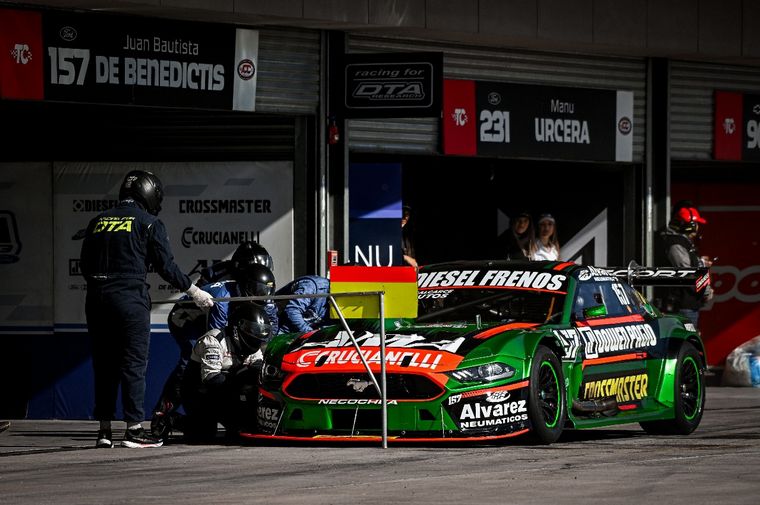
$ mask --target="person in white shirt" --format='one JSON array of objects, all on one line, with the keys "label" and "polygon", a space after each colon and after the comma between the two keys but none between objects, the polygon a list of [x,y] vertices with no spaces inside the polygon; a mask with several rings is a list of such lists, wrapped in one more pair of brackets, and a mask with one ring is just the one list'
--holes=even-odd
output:
[{"label": "person in white shirt", "polygon": [[538,235],[536,241],[536,250],[531,256],[530,260],[545,260],[556,261],[560,259],[560,248],[557,236],[556,222],[554,218],[551,214],[543,214],[539,217],[538,224]]}]

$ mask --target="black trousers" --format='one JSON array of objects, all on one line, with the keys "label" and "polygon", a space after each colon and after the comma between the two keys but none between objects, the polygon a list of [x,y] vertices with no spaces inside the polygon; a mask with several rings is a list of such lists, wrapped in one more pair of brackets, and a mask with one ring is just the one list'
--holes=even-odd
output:
[{"label": "black trousers", "polygon": [[145,380],[149,352],[150,332],[150,302],[147,285],[139,279],[120,279],[104,281],[89,281],[85,307],[88,327],[93,346],[92,351],[95,385],[95,402],[94,415],[97,420],[114,420],[118,391],[121,386],[124,420],[129,423],[141,422],[145,419],[144,410]]}]

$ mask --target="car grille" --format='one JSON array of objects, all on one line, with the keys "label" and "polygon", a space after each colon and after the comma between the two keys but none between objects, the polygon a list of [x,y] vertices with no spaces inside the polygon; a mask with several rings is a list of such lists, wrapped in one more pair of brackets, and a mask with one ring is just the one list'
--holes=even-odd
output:
[{"label": "car grille", "polygon": [[[302,374],[295,378],[285,389],[285,394],[293,398],[304,399],[379,399],[379,395],[367,374],[355,373],[351,374],[328,373],[324,374]],[[386,374],[387,400],[428,400],[439,396],[444,391],[441,387],[425,376],[414,374]],[[376,379],[380,384],[380,377],[376,375]]]}]

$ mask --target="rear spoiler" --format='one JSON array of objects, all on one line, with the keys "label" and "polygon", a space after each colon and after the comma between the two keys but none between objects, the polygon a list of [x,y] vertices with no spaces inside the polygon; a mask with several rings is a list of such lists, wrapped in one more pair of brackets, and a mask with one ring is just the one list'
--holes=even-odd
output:
[{"label": "rear spoiler", "polygon": [[606,275],[625,280],[631,285],[642,286],[675,286],[694,287],[696,292],[702,292],[710,283],[709,269],[703,267],[689,268],[667,267],[644,267],[634,264],[628,267],[587,267],[594,276]]}]

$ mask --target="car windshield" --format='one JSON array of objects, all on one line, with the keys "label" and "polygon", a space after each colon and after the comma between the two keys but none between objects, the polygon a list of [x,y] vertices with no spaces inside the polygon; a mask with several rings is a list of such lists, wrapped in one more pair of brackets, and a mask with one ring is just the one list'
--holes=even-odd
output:
[{"label": "car windshield", "polygon": [[520,289],[471,289],[454,289],[419,292],[419,312],[418,322],[435,322],[476,321],[478,316],[483,323],[525,322],[538,323],[554,322],[558,319],[564,304],[564,294]]}]

